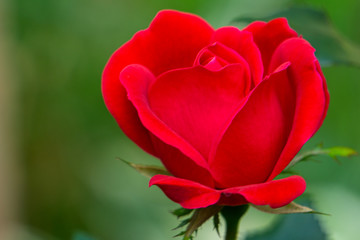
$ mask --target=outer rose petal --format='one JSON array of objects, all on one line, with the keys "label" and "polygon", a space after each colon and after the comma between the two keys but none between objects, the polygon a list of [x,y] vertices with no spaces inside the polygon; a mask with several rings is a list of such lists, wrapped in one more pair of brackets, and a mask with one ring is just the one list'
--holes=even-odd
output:
[{"label": "outer rose petal", "polygon": [[258,48],[254,42],[253,38],[251,33],[245,31],[241,31],[234,27],[223,27],[216,30],[213,37],[213,41],[217,41],[229,47],[234,50],[248,62],[252,76],[253,86],[257,85],[261,81],[263,77],[263,66],[261,58],[261,54]]},{"label": "outer rose petal", "polygon": [[306,187],[306,184],[303,178],[299,176],[292,176],[284,179],[276,180],[265,183],[255,184],[221,190],[212,189],[195,182],[170,176],[160,175],[155,175],[150,181],[149,186],[156,185],[173,201],[178,203],[185,208],[202,208],[214,204],[235,206],[250,203],[257,205],[268,205],[271,207],[276,208],[284,206],[288,204],[303,193]]},{"label": "outer rose petal", "polygon": [[329,102],[329,95],[327,90],[325,81],[318,63],[314,54],[314,50],[308,42],[301,38],[291,38],[282,43],[275,52],[270,64],[270,71],[275,68],[284,61],[290,61],[291,65],[288,72],[288,76],[292,81],[295,91],[294,95],[296,99],[295,112],[291,133],[279,159],[272,173],[268,179],[271,180],[276,176],[288,165],[291,160],[304,144],[318,129],[321,125],[326,114]]},{"label": "outer rose petal", "polygon": [[323,90],[325,94],[325,107],[324,111],[323,116],[319,123],[319,127],[318,127],[319,129],[324,120],[327,114],[327,111],[329,106],[330,96],[328,90],[326,81],[322,71],[320,65],[318,61],[315,62],[317,71],[320,75],[322,79],[323,85]]},{"label": "outer rose petal", "polygon": [[203,185],[210,187],[214,187],[214,182],[212,177],[209,171],[195,163],[194,161],[185,155],[178,149],[163,142],[154,136],[152,139],[153,140],[154,148],[158,153],[161,160],[166,169],[173,175],[181,178],[197,182]]},{"label": "outer rose petal", "polygon": [[285,63],[276,70],[269,78],[262,81],[249,95],[247,101],[234,117],[218,145],[214,145],[214,150],[209,162],[211,172],[218,188],[227,188],[265,182],[273,169],[287,140],[291,127],[295,105],[294,91],[290,80],[287,76],[287,69],[289,65]]},{"label": "outer rose petal", "polygon": [[[208,169],[208,164],[199,152],[185,140],[170,128],[154,114],[149,105],[148,98],[148,90],[150,85],[155,81],[155,77],[143,66],[134,64],[126,67],[120,74],[120,80],[126,89],[130,100],[137,110],[142,123],[154,136],[153,143],[159,143],[159,141],[177,148],[190,159],[191,159],[193,163],[205,169]],[[162,149],[162,151],[166,150],[163,145],[156,144],[157,149]],[[186,162],[182,162],[185,166],[180,166],[184,173],[187,167]],[[159,154],[164,157],[169,152],[163,152]],[[170,162],[178,159],[169,159]],[[196,176],[195,179],[199,179]]]},{"label": "outer rose petal", "polygon": [[242,30],[244,31],[248,31],[252,33],[255,41],[261,52],[264,69],[264,75],[269,74],[268,67],[270,63],[271,58],[275,50],[278,46],[280,44],[285,40],[289,38],[298,36],[296,32],[290,28],[286,19],[287,18],[277,18],[267,23],[258,21],[252,23]]},{"label": "outer rose petal", "polygon": [[104,70],[102,78],[102,92],[106,106],[126,135],[146,151],[156,156],[148,132],[142,125],[134,108],[127,98],[126,92],[121,84],[118,80],[120,73],[125,66],[132,64],[140,64],[146,66],[153,74],[157,75],[165,71],[172,69],[192,66],[194,60],[199,50],[209,44],[213,29],[203,20],[195,15],[182,13],[175,11],[166,10],[158,13],[148,29],[139,32],[128,42],[119,48],[111,57]]},{"label": "outer rose petal", "polygon": [[161,188],[165,195],[173,201],[180,204],[182,207],[190,209],[203,208],[216,203],[219,199],[221,194],[217,191],[215,189],[209,188],[196,182],[191,181],[170,176],[161,175],[157,175],[152,177],[150,181],[149,186],[156,185]]},{"label": "outer rose petal", "polygon": [[293,176],[278,180],[274,180],[269,182],[257,184],[249,185],[241,187],[236,187],[222,190],[222,196],[218,204],[231,205],[239,205],[239,200],[233,195],[238,195],[242,197],[252,204],[257,205],[268,205],[273,208],[278,208],[287,205],[304,192],[306,188],[306,184],[304,179],[299,176]]}]

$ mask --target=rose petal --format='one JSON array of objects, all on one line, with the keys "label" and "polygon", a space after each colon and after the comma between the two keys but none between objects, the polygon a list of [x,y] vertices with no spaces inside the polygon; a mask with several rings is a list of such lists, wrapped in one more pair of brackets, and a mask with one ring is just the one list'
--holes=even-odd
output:
[{"label": "rose petal", "polygon": [[213,37],[213,41],[217,41],[229,47],[237,52],[241,56],[246,60],[249,65],[252,76],[253,86],[257,85],[262,79],[263,75],[263,66],[260,52],[253,40],[252,34],[248,32],[244,31],[240,31],[240,30],[234,27],[223,27],[216,30]]},{"label": "rose petal", "polygon": [[137,110],[142,123],[151,133],[165,143],[177,148],[201,167],[208,169],[208,165],[207,163],[198,151],[170,128],[154,114],[149,105],[148,98],[148,88],[155,80],[155,78],[150,71],[140,65],[134,64],[126,67],[120,74],[120,80],[127,91],[129,99]]},{"label": "rose petal", "polygon": [[305,191],[306,187],[306,182],[302,177],[298,176],[292,176],[287,178],[278,180],[274,180],[269,182],[238,187],[222,190],[222,194],[220,199],[217,204],[234,206],[243,204],[247,202],[257,205],[268,205],[273,208],[278,208],[287,205],[299,196]]},{"label": "rose petal", "polygon": [[260,50],[262,56],[262,60],[264,68],[264,75],[269,74],[268,67],[270,63],[271,58],[276,48],[285,40],[292,37],[296,37],[297,33],[289,27],[288,23],[286,18],[278,18],[268,22],[268,23],[257,21],[250,24],[245,28],[244,27],[243,31],[248,31],[253,34],[254,40]]},{"label": "rose petal", "polygon": [[160,175],[156,175],[150,179],[149,186],[156,185],[163,191],[168,198],[175,202],[180,204],[182,207],[190,209],[201,208],[206,207],[215,203],[219,200],[220,196],[220,192],[216,191],[215,189],[209,188],[198,183],[191,181],[170,176]]},{"label": "rose petal", "polygon": [[203,185],[210,187],[214,187],[214,182],[211,175],[209,171],[195,163],[194,161],[185,155],[178,149],[163,142],[158,138],[154,136],[152,139],[153,141],[154,148],[158,153],[159,157],[166,168],[172,175],[185,179],[197,182]]},{"label": "rose petal", "polygon": [[141,64],[147,67],[153,74],[157,75],[170,69],[192,66],[194,60],[199,50],[209,44],[213,30],[204,20],[194,15],[170,10],[166,10],[158,13],[148,29],[139,32],[128,42],[119,48],[111,57],[104,70],[102,78],[102,92],[106,106],[126,135],[146,151],[156,156],[148,132],[142,125],[133,106],[127,99],[126,92],[121,84],[118,80],[120,73],[124,67],[130,64]]},{"label": "rose petal", "polygon": [[323,121],[327,111],[329,100],[329,96],[324,78],[318,63],[314,54],[314,50],[308,42],[301,38],[291,38],[282,43],[275,52],[270,64],[270,71],[275,68],[284,61],[291,61],[291,66],[288,72],[293,85],[296,90],[294,94],[296,101],[296,106],[294,120],[292,125],[292,129],[285,147],[269,179],[273,178],[281,172],[289,163],[303,145],[318,129],[321,125]]},{"label": "rose petal", "polygon": [[329,105],[330,97],[327,86],[326,80],[321,69],[320,64],[316,59],[315,63],[317,72],[319,73],[322,79],[323,86],[323,90],[325,95],[325,106],[323,116],[321,120],[320,119],[319,124],[318,129],[321,126],[327,114],[327,112]]},{"label": "rose petal", "polygon": [[196,182],[191,181],[171,176],[157,175],[150,179],[149,186],[156,185],[163,191],[168,198],[186,208],[192,209],[197,208],[203,208],[214,204],[235,206],[250,203],[257,205],[268,205],[273,208],[277,208],[287,205],[304,192],[306,187],[306,184],[303,178],[299,176],[292,176],[284,179],[276,180],[264,183],[250,185],[220,190],[213,189],[202,185]]},{"label": "rose petal", "polygon": [[287,76],[287,69],[289,64],[285,63],[271,75],[257,86],[249,96],[246,103],[238,112],[229,125],[219,144],[214,146],[213,154],[210,158],[210,170],[218,188],[226,188],[264,182],[271,172],[287,140],[291,127],[295,105],[294,90],[291,84],[291,80]]},{"label": "rose petal", "polygon": [[[249,66],[245,59],[241,56],[234,50],[218,42],[216,42],[202,49],[198,54],[195,60],[194,65],[194,66],[201,65],[205,67],[207,69],[213,71],[217,71],[229,64],[239,63],[245,67],[246,71],[248,71],[250,77],[250,71]],[[218,62],[219,66],[220,67],[214,68],[215,67],[209,68],[208,66],[214,61]]]},{"label": "rose petal", "polygon": [[226,124],[234,114],[234,112],[245,97],[250,86],[250,81],[246,65],[234,64],[226,67],[219,71],[214,72],[206,69],[201,66],[185,69],[170,71],[160,76],[152,86],[149,92],[149,103],[153,112],[171,129],[185,139],[200,152],[205,159],[208,159],[210,150],[215,140],[220,133],[226,126]]}]

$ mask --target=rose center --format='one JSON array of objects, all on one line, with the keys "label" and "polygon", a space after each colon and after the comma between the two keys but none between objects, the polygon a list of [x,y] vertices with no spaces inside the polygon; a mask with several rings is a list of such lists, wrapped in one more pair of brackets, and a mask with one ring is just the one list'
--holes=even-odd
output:
[{"label": "rose center", "polygon": [[203,66],[207,69],[211,71],[217,71],[221,69],[230,64],[239,63],[247,65],[247,63],[237,52],[230,48],[218,42],[216,42],[202,49],[198,54],[195,60],[194,65],[194,66],[199,65]]}]

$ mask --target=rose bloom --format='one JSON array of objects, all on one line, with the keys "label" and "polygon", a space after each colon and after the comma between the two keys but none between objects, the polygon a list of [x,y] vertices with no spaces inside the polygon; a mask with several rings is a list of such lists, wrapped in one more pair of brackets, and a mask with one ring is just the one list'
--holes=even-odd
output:
[{"label": "rose bloom", "polygon": [[160,159],[171,175],[155,175],[150,181],[150,185],[157,185],[170,199],[186,208],[202,208],[213,204],[234,206],[249,203],[277,208],[288,204],[305,191],[306,185],[303,177],[295,176],[273,180],[290,162],[306,141],[318,130],[327,112],[329,97],[325,80],[311,45],[290,28],[285,18],[277,18],[267,23],[256,21],[241,30],[234,27],[223,27],[215,30],[204,20],[195,15],[169,10],[158,12],[148,29],[135,33],[132,39],[116,50],[106,65],[102,78],[102,91],[106,106],[126,135],[145,151]]}]

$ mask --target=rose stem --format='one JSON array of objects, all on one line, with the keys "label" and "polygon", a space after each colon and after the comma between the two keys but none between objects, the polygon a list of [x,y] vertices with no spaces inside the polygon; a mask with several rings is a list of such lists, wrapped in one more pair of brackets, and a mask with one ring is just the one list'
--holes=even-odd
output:
[{"label": "rose stem", "polygon": [[226,206],[222,208],[221,213],[225,220],[226,224],[226,231],[225,240],[236,240],[237,235],[238,231],[239,222],[241,218],[245,213],[249,207],[246,203],[245,205],[235,206],[234,207],[230,206]]}]

